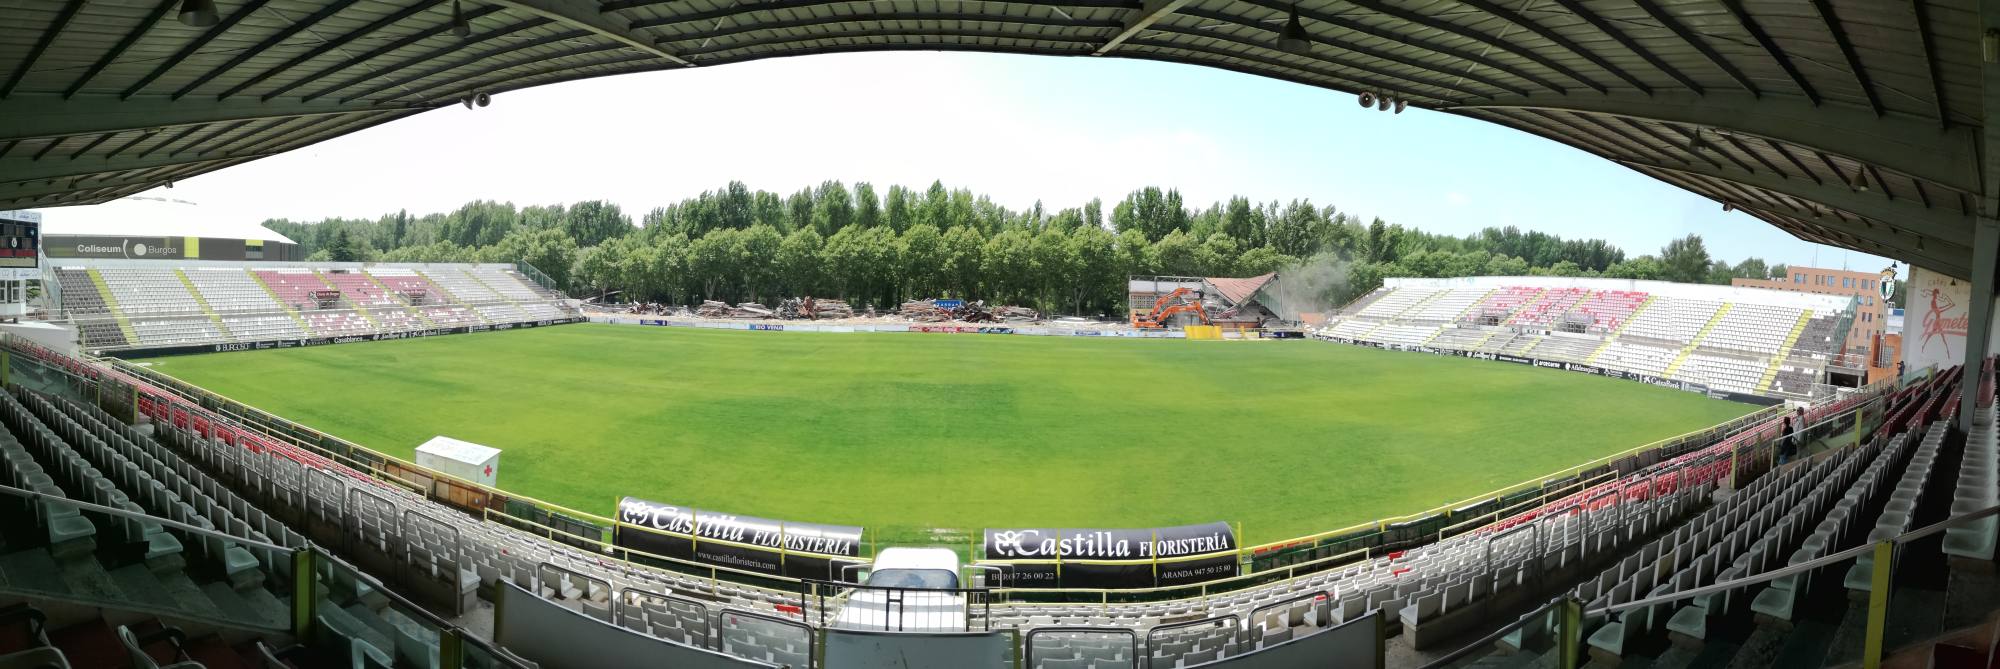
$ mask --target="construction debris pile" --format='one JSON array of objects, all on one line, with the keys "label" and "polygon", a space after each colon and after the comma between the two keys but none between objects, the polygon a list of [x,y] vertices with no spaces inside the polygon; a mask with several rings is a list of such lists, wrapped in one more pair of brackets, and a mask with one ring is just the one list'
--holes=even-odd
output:
[{"label": "construction debris pile", "polygon": [[787,298],[779,306],[776,317],[791,320],[802,319],[819,320],[842,319],[855,317],[855,310],[844,301],[836,299],[812,298]]},{"label": "construction debris pile", "polygon": [[982,300],[969,303],[950,303],[942,307],[937,300],[918,300],[903,303],[897,313],[913,322],[922,323],[956,321],[972,323],[989,322],[1033,322],[1041,319],[1039,312],[1025,307],[1011,306],[988,307]]},{"label": "construction debris pile", "polygon": [[760,319],[766,319],[774,317],[774,311],[764,305],[753,302],[745,302],[732,307],[726,303],[712,300],[707,300],[695,309],[695,315],[705,318]]}]

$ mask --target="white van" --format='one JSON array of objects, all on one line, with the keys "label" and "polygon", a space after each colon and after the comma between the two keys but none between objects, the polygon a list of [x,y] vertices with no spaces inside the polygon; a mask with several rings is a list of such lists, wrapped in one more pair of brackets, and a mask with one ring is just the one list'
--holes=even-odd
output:
[{"label": "white van", "polygon": [[967,623],[966,599],[959,591],[961,587],[958,556],[953,550],[942,548],[885,548],[878,553],[862,586],[850,590],[836,620],[836,627],[851,629],[924,632],[965,631]]}]

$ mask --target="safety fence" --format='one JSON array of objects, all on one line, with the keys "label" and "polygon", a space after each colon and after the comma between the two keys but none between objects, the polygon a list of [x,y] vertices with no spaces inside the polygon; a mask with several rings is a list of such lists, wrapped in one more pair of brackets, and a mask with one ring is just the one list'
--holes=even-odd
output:
[{"label": "safety fence", "polygon": [[[116,359],[81,359],[64,355],[19,338],[8,337],[0,352],[7,360],[0,370],[18,369],[23,358],[60,373],[40,382],[68,384],[75,396],[91,399],[120,418],[150,417],[256,452],[273,450],[301,462],[403,489],[500,525],[617,559],[785,591],[796,591],[799,579],[631,550],[615,544],[616,519],[509,493],[437,472],[341,439],[139,365]],[[1568,500],[1671,460],[1725,444],[1744,456],[1733,459],[1732,474],[1746,462],[1763,462],[1776,437],[1782,407],[1767,407],[1719,425],[1647,444],[1437,508],[1287,540],[1154,560],[1165,565],[1230,558],[1239,566],[1223,578],[1168,586],[1107,589],[1008,589],[1015,597],[1095,601],[1140,601],[1203,596],[1276,582],[1429,543]],[[777,548],[778,555],[824,560],[830,569],[869,561],[878,547],[874,537],[863,536],[860,555],[831,555]],[[1818,414],[1851,413],[1888,389],[1878,384],[1814,408]],[[704,538],[700,541],[769,552],[769,546]],[[990,561],[983,564],[1005,567],[1009,561]],[[1070,560],[1068,564],[1087,565],[1092,560]],[[957,539],[970,533],[948,532]]]}]

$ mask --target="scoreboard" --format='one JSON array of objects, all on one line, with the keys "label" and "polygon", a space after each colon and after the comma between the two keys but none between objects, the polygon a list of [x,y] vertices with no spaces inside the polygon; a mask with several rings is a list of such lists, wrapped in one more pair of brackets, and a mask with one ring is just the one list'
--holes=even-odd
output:
[{"label": "scoreboard", "polygon": [[41,216],[40,212],[26,211],[0,211],[0,280],[24,280],[40,278],[39,263],[39,251]]}]

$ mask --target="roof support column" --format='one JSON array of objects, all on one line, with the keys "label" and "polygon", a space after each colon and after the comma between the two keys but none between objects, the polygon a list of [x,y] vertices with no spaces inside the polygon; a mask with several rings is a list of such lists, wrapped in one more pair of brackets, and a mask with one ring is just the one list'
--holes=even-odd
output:
[{"label": "roof support column", "polygon": [[1988,216],[1980,219],[1976,226],[1974,238],[1972,277],[1969,287],[1971,303],[1968,307],[1969,323],[1966,332],[1958,423],[1959,429],[1967,431],[1971,429],[1978,405],[1983,363],[1989,352],[1993,326],[1996,271],[1996,264],[2000,264],[2000,221]]},{"label": "roof support column", "polygon": [[[1970,431],[1979,401],[1980,379],[1984,359],[1989,353],[1993,328],[1996,264],[2000,264],[2000,156],[1995,156],[1994,147],[2000,147],[2000,64],[1982,55],[1981,72],[1983,120],[1982,141],[1984,146],[1980,184],[1983,191],[1980,208],[1981,214],[1974,233],[1972,274],[1970,288],[1969,323],[1967,329],[1958,423],[1960,429]],[[2000,0],[1979,0],[1981,35],[1993,35],[2000,30]]]}]

